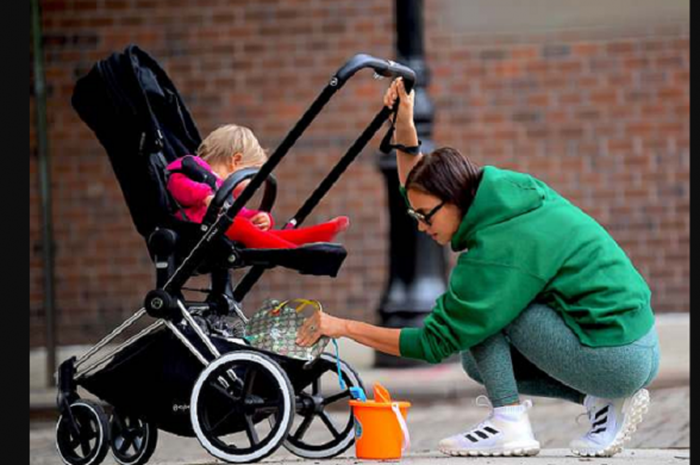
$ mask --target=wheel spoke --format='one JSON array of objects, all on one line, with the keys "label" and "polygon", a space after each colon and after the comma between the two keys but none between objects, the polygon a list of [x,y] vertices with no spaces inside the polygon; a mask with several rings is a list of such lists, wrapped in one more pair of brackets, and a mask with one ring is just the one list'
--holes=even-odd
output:
[{"label": "wheel spoke", "polygon": [[321,419],[326,426],[333,435],[335,439],[341,438],[341,435],[334,423],[332,419],[325,411],[320,411],[319,415]]},{"label": "wheel spoke", "polygon": [[255,447],[260,442],[258,436],[258,435],[250,415],[244,415],[246,429],[246,433],[250,442],[251,447]]},{"label": "wheel spoke", "polygon": [[228,391],[218,382],[214,380],[213,379],[210,383],[209,381],[209,386],[230,400],[234,402],[238,402],[240,400],[239,399],[235,397],[232,393]]},{"label": "wheel spoke", "polygon": [[80,443],[82,452],[84,457],[88,457],[90,453],[92,448],[91,447],[89,439],[81,438]]},{"label": "wheel spoke", "polygon": [[98,437],[98,427],[96,423],[91,420],[86,427],[85,431],[81,434],[82,439],[89,442],[90,440]]},{"label": "wheel spoke", "polygon": [[80,436],[81,424],[78,418],[73,415],[69,413],[66,419],[67,425],[69,438],[74,439],[79,439]]},{"label": "wheel spoke", "polygon": [[235,413],[237,413],[233,410],[231,410],[220,419],[214,426],[209,429],[210,432],[213,432],[217,428]]},{"label": "wheel spoke", "polygon": [[278,401],[264,401],[266,402],[262,402],[255,405],[255,411],[258,412],[273,412],[278,411],[280,407]]},{"label": "wheel spoke", "polygon": [[123,441],[121,445],[118,449],[119,453],[124,454],[126,454],[128,450],[132,447],[133,443],[133,440],[125,435],[123,437]]},{"label": "wheel spoke", "polygon": [[314,419],[315,415],[312,413],[305,417],[302,423],[296,432],[293,436],[294,439],[298,441],[305,435]]},{"label": "wheel spoke", "polygon": [[251,366],[247,371],[245,377],[243,389],[243,395],[246,396],[252,394],[252,388],[255,381],[257,375],[257,371]]},{"label": "wheel spoke", "polygon": [[118,436],[113,438],[113,447],[118,451],[120,451],[125,441],[123,436]]},{"label": "wheel spoke", "polygon": [[331,396],[330,396],[326,398],[322,401],[322,405],[326,406],[333,403],[346,398],[350,398],[350,392],[351,391],[347,390]]},{"label": "wheel spoke", "polygon": [[141,436],[134,438],[133,442],[135,453],[140,453],[138,452],[142,450],[144,442],[144,437],[146,436]]},{"label": "wheel spoke", "polygon": [[80,437],[78,437],[70,436],[69,438],[68,447],[74,450],[78,447],[81,443]]}]

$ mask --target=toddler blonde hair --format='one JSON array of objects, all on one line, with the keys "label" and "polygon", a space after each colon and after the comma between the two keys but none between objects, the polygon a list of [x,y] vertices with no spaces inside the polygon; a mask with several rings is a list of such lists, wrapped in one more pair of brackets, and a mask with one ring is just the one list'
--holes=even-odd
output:
[{"label": "toddler blonde hair", "polygon": [[219,127],[208,135],[202,142],[197,151],[197,155],[211,165],[226,162],[228,158],[237,153],[242,153],[241,165],[246,167],[262,165],[267,159],[266,151],[261,147],[257,139],[251,130],[245,127],[232,124]]}]

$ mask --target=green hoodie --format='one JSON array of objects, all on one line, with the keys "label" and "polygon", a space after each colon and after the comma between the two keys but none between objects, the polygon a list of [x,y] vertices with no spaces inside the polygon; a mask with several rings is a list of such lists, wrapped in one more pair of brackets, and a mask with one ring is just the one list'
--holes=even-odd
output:
[{"label": "green hoodie", "polygon": [[464,250],[451,274],[448,291],[437,299],[436,304],[421,328],[404,328],[400,334],[400,352],[402,356],[437,363],[455,352],[467,350],[506,327],[533,301],[555,308],[584,345],[594,347],[625,345],[640,338],[652,328],[654,318],[650,305],[650,290],[625,253],[601,225],[542,182],[528,175],[486,166],[473,203],[452,239],[451,246],[454,251]]}]

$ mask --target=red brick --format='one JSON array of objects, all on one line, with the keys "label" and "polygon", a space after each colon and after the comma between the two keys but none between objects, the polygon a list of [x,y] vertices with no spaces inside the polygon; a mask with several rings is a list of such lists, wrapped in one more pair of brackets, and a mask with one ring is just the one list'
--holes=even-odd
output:
[{"label": "red brick", "polygon": [[536,94],[528,97],[527,100],[528,105],[535,107],[545,107],[550,105],[552,98],[550,94]]},{"label": "red brick", "polygon": [[558,100],[561,104],[572,105],[580,104],[582,101],[582,97],[580,92],[567,92],[569,93],[564,93],[559,96]]},{"label": "red brick", "polygon": [[553,65],[544,61],[538,61],[531,61],[526,63],[525,67],[526,73],[537,74],[544,74],[548,72],[553,69]]},{"label": "red brick", "polygon": [[682,68],[686,66],[686,58],[682,56],[676,55],[672,55],[670,56],[663,56],[655,58],[655,65],[657,68],[670,70]]},{"label": "red brick", "polygon": [[556,64],[556,68],[558,72],[566,74],[577,74],[582,72],[584,68],[584,64],[582,61],[574,60],[567,61],[563,61]]},{"label": "red brick", "polygon": [[680,100],[688,96],[687,90],[679,87],[666,87],[658,90],[658,95],[661,99],[666,100]]},{"label": "red brick", "polygon": [[648,68],[651,62],[648,58],[644,57],[635,57],[624,60],[623,64],[626,69],[635,70]]},{"label": "red brick", "polygon": [[617,87],[626,88],[632,87],[635,83],[635,76],[630,72],[622,74],[617,74],[609,75],[607,80],[609,85]]},{"label": "red brick", "polygon": [[615,90],[603,90],[601,91],[597,91],[591,92],[590,96],[590,100],[593,104],[614,105],[617,103],[618,96],[618,92]]},{"label": "red brick", "polygon": [[527,46],[517,46],[512,49],[511,54],[511,58],[517,60],[531,60],[537,58],[539,55],[539,49],[535,46],[529,45]]},{"label": "red brick", "polygon": [[602,46],[597,43],[580,43],[572,45],[572,54],[576,56],[586,57],[600,54],[602,50]]},{"label": "red brick", "polygon": [[615,55],[618,54],[629,54],[633,52],[635,48],[635,44],[632,42],[614,42],[607,45],[606,48],[607,53]]},{"label": "red brick", "polygon": [[690,70],[686,68],[687,69],[680,70],[673,73],[673,78],[675,83],[679,85],[683,85],[684,86],[689,84],[690,78]]},{"label": "red brick", "polygon": [[514,62],[503,62],[501,63],[496,63],[493,68],[495,75],[502,78],[514,78],[520,76],[522,73],[522,67],[518,64]]}]

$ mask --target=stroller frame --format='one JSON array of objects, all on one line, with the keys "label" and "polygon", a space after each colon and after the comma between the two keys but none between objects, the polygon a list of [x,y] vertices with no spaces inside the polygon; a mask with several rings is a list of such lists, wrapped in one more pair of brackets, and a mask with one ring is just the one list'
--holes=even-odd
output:
[{"label": "stroller frame", "polygon": [[[76,386],[87,381],[98,369],[112,364],[123,354],[165,328],[192,354],[205,370],[215,364],[233,363],[226,373],[230,379],[224,383],[245,383],[236,372],[234,355],[230,360],[221,360],[231,354],[221,349],[222,339],[236,347],[234,354],[242,353],[258,354],[259,363],[288,363],[284,357],[247,346],[243,339],[234,337],[221,338],[202,329],[193,316],[210,312],[221,315],[234,314],[244,323],[248,321],[239,304],[267,269],[279,266],[294,268],[305,274],[323,274],[335,276],[346,253],[339,244],[312,245],[303,250],[311,259],[312,264],[301,268],[282,251],[243,249],[234,246],[226,250],[226,270],[218,269],[212,271],[212,288],[208,302],[184,302],[181,292],[186,281],[198,271],[205,260],[224,238],[224,234],[236,216],[263,183],[267,183],[262,209],[270,211],[277,187],[271,173],[336,92],[357,72],[366,68],[373,69],[376,78],[402,77],[409,92],[415,81],[415,74],[411,69],[389,60],[380,59],[359,53],[346,62],[331,78],[323,90],[260,169],[242,170],[230,176],[217,191],[199,228],[199,238],[187,256],[176,265],[167,229],[157,229],[148,237],[149,247],[153,245],[158,287],[147,294],[144,306],[81,356],[64,361],[58,371],[58,406],[61,416],[57,430],[59,450],[65,463],[73,465],[93,465],[99,463],[106,453],[106,445],[101,445],[79,460],[64,455],[60,443],[60,429],[62,422],[70,437],[78,432],[80,415],[87,415],[81,410],[75,410],[74,405],[89,407],[92,423],[108,426],[99,406],[79,399]],[[383,106],[370,123],[299,209],[284,225],[283,229],[299,227],[395,110]],[[232,464],[259,460],[278,449],[289,429],[279,432],[282,438],[277,444],[266,443],[264,454],[257,454],[251,440],[252,454],[218,454],[207,446],[199,435],[200,442],[215,456]],[[100,358],[94,356],[148,313],[157,320],[110,351]],[[153,450],[148,450],[136,457],[115,457],[121,463],[135,464],[146,463]],[[234,289],[231,284],[230,268],[251,267]],[[325,458],[324,451],[288,448],[298,455],[309,458]],[[249,184],[235,200],[231,201],[233,189],[243,180],[250,180]],[[361,386],[361,379],[345,364],[343,376]],[[300,402],[310,408],[307,400],[291,391],[298,410]],[[162,135],[158,129],[154,149],[163,148]],[[335,456],[351,445],[351,441],[332,451]],[[302,370],[312,370],[315,362],[303,363]],[[154,449],[155,444],[148,443],[145,449]],[[193,415],[196,406],[190,405]]]}]

